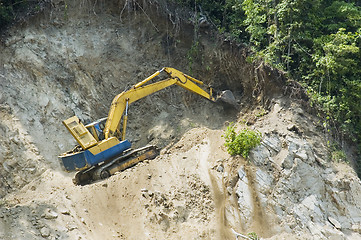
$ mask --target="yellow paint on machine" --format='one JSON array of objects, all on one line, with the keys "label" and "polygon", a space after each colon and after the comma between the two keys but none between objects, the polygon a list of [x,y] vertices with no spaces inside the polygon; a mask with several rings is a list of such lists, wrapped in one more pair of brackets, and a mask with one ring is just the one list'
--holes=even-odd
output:
[{"label": "yellow paint on machine", "polygon": [[88,150],[94,155],[95,155],[112,147],[120,143],[120,141],[115,137],[111,137],[111,138],[104,140],[100,142],[95,146],[94,146]]},{"label": "yellow paint on machine", "polygon": [[85,127],[81,122],[78,117],[74,116],[62,122],[65,126],[80,145],[83,149],[87,149],[97,144],[97,140],[94,137]]},{"label": "yellow paint on machine", "polygon": [[[75,116],[63,121],[63,123],[79,144],[83,150],[89,149],[94,155],[107,149],[119,143],[119,140],[115,137],[120,137],[125,141],[125,137],[128,117],[127,114],[128,105],[144,97],[173,85],[177,85],[189,91],[199,95],[211,101],[215,102],[215,99],[212,88],[209,88],[209,93],[197,85],[203,85],[203,82],[183,73],[180,71],[173,68],[165,67],[142,81],[136,84],[130,89],[119,94],[113,99],[107,118],[107,120],[103,132],[105,140],[99,141],[101,139],[97,134],[94,126],[84,126],[79,119]],[[159,81],[152,83],[146,84],[157,76],[162,72],[164,72],[169,76],[164,80]],[[123,125],[122,130],[119,127],[123,116]]]}]

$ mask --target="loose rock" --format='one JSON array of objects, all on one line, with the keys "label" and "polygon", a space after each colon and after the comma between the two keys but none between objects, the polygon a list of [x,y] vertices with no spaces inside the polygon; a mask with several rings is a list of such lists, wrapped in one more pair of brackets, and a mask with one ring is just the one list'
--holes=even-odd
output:
[{"label": "loose rock", "polygon": [[331,217],[328,217],[329,222],[337,229],[341,229],[341,224],[335,219]]},{"label": "loose rock", "polygon": [[43,227],[43,229],[42,227],[40,231],[41,235],[41,236],[45,238],[50,236],[50,231],[47,227]]}]

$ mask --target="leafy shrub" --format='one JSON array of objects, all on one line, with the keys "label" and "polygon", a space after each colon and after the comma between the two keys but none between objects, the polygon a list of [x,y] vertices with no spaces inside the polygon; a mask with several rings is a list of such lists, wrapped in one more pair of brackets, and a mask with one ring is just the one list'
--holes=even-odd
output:
[{"label": "leafy shrub", "polygon": [[248,233],[248,235],[249,239],[254,240],[260,240],[260,239],[256,233],[254,232],[250,232],[252,233]]},{"label": "leafy shrub", "polygon": [[6,3],[0,2],[0,27],[7,24],[11,21],[13,14],[13,9],[11,5],[7,5]]},{"label": "leafy shrub", "polygon": [[225,138],[225,145],[229,154],[233,156],[236,155],[241,155],[245,158],[249,158],[248,157],[250,150],[259,145],[262,137],[260,132],[249,129],[244,129],[237,133],[235,131],[235,126],[232,122],[227,128],[224,135],[221,136]]},{"label": "leafy shrub", "polygon": [[341,150],[334,150],[336,151],[332,151],[331,154],[331,158],[333,161],[340,162],[347,162],[347,157],[345,153],[346,152],[344,152]]},{"label": "leafy shrub", "polygon": [[31,0],[33,1],[25,0],[1,0],[0,3],[0,31],[6,29],[6,27],[20,20],[24,20],[33,15],[43,10],[46,4],[50,2],[49,0]]},{"label": "leafy shrub", "polygon": [[337,162],[348,162],[347,156],[345,152],[341,147],[340,145],[335,142],[333,143],[328,142],[327,144],[329,148],[330,152],[331,160]]}]

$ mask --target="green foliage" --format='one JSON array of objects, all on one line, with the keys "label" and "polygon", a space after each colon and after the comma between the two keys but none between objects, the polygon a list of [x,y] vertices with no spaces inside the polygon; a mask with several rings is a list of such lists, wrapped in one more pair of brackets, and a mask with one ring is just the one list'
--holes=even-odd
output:
[{"label": "green foliage", "polygon": [[174,0],[193,9],[198,12],[202,9],[204,14],[208,16],[221,33],[229,35],[251,47],[255,52],[254,56],[248,57],[247,61],[261,58],[268,63],[286,72],[292,78],[298,81],[307,88],[312,99],[312,103],[321,107],[325,113],[325,122],[328,126],[331,120],[338,123],[333,125],[335,132],[344,134],[360,146],[360,154],[359,164],[361,173],[361,36],[361,0],[355,0],[259,0],[219,0],[215,1],[205,0]]},{"label": "green foliage", "polygon": [[340,146],[340,145],[335,142],[328,142],[327,144],[330,152],[331,160],[335,162],[348,162],[347,156],[345,152],[344,152]]},{"label": "green foliage", "polygon": [[251,130],[252,129],[244,129],[242,130],[238,133],[235,132],[235,126],[232,122],[227,128],[224,135],[221,136],[224,137],[225,141],[225,145],[229,154],[233,156],[234,155],[241,155],[245,158],[249,158],[248,157],[250,150],[259,145],[262,137],[260,132]]},{"label": "green foliage", "polygon": [[9,6],[4,6],[3,3],[0,3],[0,15],[1,19],[0,21],[2,22],[6,22],[10,20],[11,18],[12,8]]},{"label": "green foliage", "polygon": [[194,63],[199,57],[199,41],[194,41],[192,45],[187,54],[188,64],[190,74],[191,72],[192,74],[192,68]]},{"label": "green foliage", "polygon": [[47,1],[45,0],[31,0],[33,1],[27,0],[0,0],[0,30],[4,29],[10,24],[18,20],[19,19],[24,18],[28,15],[41,10],[41,9],[40,5],[45,2]]},{"label": "green foliage", "polygon": [[266,111],[262,106],[257,113],[254,115],[258,118],[260,118],[266,115],[267,113],[268,115],[268,111]]},{"label": "green foliage", "polygon": [[244,0],[241,6],[245,9],[247,29],[250,42],[257,54],[263,57],[269,63],[288,72],[289,75],[308,85],[314,102],[323,108],[327,116],[338,121],[341,132],[346,133],[353,139],[361,141],[361,117],[361,96],[360,91],[361,77],[361,54],[360,50],[361,40],[361,10],[359,1],[352,2],[348,1],[314,1],[300,0],[296,1]]},{"label": "green foliage", "polygon": [[332,161],[341,162],[347,162],[347,157],[344,151],[340,150],[336,150],[331,152],[331,157]]},{"label": "green foliage", "polygon": [[1,1],[0,4],[0,27],[4,26],[10,22],[13,17],[14,13],[13,6],[10,1]]},{"label": "green foliage", "polygon": [[236,40],[245,39],[245,25],[243,24],[244,18],[244,13],[241,4],[242,1],[236,0],[218,0],[214,1],[208,0],[170,0],[184,6],[188,7],[197,13],[201,12],[202,14],[206,16],[211,23],[222,33],[229,35]]},{"label": "green foliage", "polygon": [[248,237],[252,240],[260,240],[260,239],[256,233],[254,232],[250,232],[252,233],[248,233]]}]

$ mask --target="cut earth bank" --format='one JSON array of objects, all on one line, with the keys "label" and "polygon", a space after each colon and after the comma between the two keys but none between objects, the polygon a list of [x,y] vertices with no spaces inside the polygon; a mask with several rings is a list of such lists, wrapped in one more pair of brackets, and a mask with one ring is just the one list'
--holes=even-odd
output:
[{"label": "cut earth bank", "polygon": [[[235,239],[235,232],[246,234],[253,231],[262,238],[279,239],[361,239],[361,184],[351,167],[343,163],[331,162],[327,143],[330,139],[305,103],[305,99],[295,86],[287,84],[282,74],[260,63],[249,64],[246,60],[248,53],[245,49],[218,38],[210,28],[196,29],[190,14],[166,1],[80,1],[69,3],[62,1],[51,1],[47,11],[10,29],[0,48],[0,178],[0,239],[193,239]],[[106,116],[112,97],[164,66],[175,67],[219,89],[231,89],[240,103],[238,111],[224,109],[176,87],[153,95],[131,106],[129,120],[129,138],[136,147],[152,143],[164,148],[155,160],[139,164],[104,181],[81,187],[72,185],[73,174],[64,173],[59,166],[57,155],[73,147],[74,141],[61,124],[62,120],[75,114],[86,122]],[[228,155],[223,146],[223,128],[232,121],[259,131],[263,134],[263,143],[252,152],[249,161]],[[196,52],[190,51],[196,40],[199,46]]]}]

